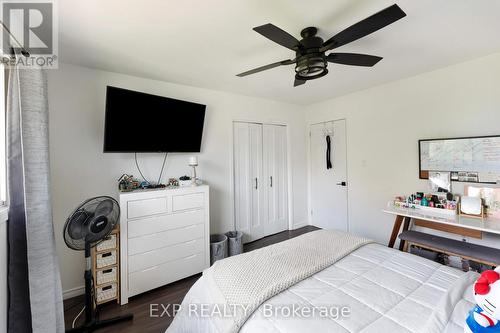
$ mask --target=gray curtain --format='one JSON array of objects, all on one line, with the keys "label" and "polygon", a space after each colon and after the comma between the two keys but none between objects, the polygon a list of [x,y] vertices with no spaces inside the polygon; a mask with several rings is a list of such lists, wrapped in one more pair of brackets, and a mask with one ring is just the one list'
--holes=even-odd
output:
[{"label": "gray curtain", "polygon": [[10,333],[38,332],[49,333],[64,332],[63,304],[59,269],[55,246],[49,188],[48,113],[47,84],[45,71],[37,69],[21,69],[15,68],[9,70],[7,102],[7,141],[9,216],[9,273],[8,281],[9,287],[9,310],[8,325]]}]

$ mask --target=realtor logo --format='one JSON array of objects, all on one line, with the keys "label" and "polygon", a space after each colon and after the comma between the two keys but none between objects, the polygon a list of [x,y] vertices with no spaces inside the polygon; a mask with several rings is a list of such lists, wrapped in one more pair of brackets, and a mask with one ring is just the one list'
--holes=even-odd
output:
[{"label": "realtor logo", "polygon": [[[57,39],[55,5],[53,1],[48,0],[42,1],[16,1],[2,0],[2,19],[3,23],[2,42],[2,47],[4,54],[11,54],[12,50],[19,55],[24,55],[17,57],[15,64],[19,66],[33,66],[49,68],[56,68],[57,62]],[[10,59],[9,64],[13,65],[13,59]]]}]

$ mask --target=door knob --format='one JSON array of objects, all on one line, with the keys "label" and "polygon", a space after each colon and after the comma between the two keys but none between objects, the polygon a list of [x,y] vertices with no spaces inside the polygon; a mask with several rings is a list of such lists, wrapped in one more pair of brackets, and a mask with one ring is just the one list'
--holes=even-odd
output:
[{"label": "door knob", "polygon": [[343,181],[338,183],[335,185],[343,186],[347,186],[347,182]]}]

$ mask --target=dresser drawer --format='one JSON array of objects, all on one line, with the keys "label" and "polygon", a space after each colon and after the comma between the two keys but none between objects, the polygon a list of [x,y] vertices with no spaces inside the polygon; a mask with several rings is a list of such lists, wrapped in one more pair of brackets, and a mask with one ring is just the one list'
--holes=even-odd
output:
[{"label": "dresser drawer", "polygon": [[204,210],[195,210],[193,211],[187,211],[174,214],[157,216],[130,221],[128,223],[128,237],[132,238],[160,232],[183,227],[191,225],[204,223]]},{"label": "dresser drawer", "polygon": [[128,267],[129,273],[139,271],[172,261],[199,253],[205,253],[205,241],[203,237],[198,239],[192,240],[182,243],[143,253],[129,256]]},{"label": "dresser drawer", "polygon": [[127,207],[127,217],[130,219],[153,215],[157,214],[166,213],[167,211],[167,197],[159,197],[155,198],[141,200],[129,201]]},{"label": "dresser drawer", "polygon": [[129,279],[129,296],[136,295],[145,291],[153,289],[178,280],[195,274],[200,272],[206,268],[205,259],[205,254],[196,254],[181,259],[156,266],[152,268],[137,272],[131,273],[128,275]]},{"label": "dresser drawer", "polygon": [[179,211],[191,209],[195,209],[204,207],[204,193],[192,193],[194,194],[174,195],[172,197],[172,211]]},{"label": "dresser drawer", "polygon": [[139,237],[132,238],[128,240],[128,254],[131,255],[142,253],[168,246],[204,237],[204,224],[198,224],[196,225],[192,225],[181,228],[166,231]]}]

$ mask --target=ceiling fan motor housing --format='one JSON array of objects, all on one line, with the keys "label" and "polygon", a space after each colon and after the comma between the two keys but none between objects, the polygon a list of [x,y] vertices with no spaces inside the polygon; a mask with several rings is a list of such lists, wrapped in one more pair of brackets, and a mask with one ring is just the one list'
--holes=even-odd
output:
[{"label": "ceiling fan motor housing", "polygon": [[296,78],[302,80],[309,80],[321,77],[328,73],[327,66],[328,63],[325,54],[319,50],[323,45],[323,39],[314,35],[317,33],[317,29],[313,27],[302,29],[301,36],[304,38],[300,41],[300,45],[296,52],[296,65],[295,69],[296,73]]}]

